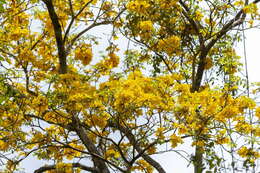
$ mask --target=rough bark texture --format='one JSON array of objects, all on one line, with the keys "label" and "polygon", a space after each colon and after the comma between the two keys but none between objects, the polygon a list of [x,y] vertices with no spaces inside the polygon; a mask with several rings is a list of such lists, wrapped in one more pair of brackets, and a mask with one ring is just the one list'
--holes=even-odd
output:
[{"label": "rough bark texture", "polygon": [[59,72],[60,74],[64,74],[67,73],[67,69],[66,54],[65,48],[62,36],[62,31],[61,26],[59,22],[58,15],[56,14],[54,6],[52,0],[43,0],[48,10],[48,12],[52,22],[54,30],[56,42],[58,50],[59,66]]},{"label": "rough bark texture", "polygon": [[101,156],[97,148],[89,138],[85,130],[80,124],[79,120],[76,118],[74,118],[74,129],[77,134],[89,152],[93,154],[92,156],[93,164],[94,162],[94,167],[97,168],[100,173],[108,173],[110,172],[104,160],[103,160],[96,156]]},{"label": "rough bark texture", "polygon": [[147,154],[144,151],[140,146],[136,140],[135,137],[128,128],[126,128],[117,123],[110,122],[109,125],[118,129],[128,138],[129,142],[133,145],[135,150],[139,153],[142,158],[151,165],[159,172],[157,173],[166,173],[166,172],[159,163]]}]

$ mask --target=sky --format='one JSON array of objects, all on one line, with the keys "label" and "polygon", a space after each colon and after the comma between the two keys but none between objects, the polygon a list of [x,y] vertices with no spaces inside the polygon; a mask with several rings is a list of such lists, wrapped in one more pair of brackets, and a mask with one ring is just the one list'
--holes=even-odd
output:
[{"label": "sky", "polygon": [[[246,54],[248,62],[248,67],[249,81],[252,82],[260,82],[260,45],[259,40],[260,42],[260,29],[249,29],[251,30],[246,30],[245,33],[246,41],[245,39],[246,47]],[[241,42],[236,50],[237,50],[237,52],[241,57],[243,61],[244,55],[244,51],[242,42]]]}]

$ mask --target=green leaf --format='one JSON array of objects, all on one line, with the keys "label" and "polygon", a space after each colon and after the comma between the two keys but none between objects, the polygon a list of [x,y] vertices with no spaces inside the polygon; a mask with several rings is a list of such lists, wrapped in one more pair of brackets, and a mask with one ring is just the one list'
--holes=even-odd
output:
[{"label": "green leaf", "polygon": [[6,4],[5,0],[0,0],[0,12],[3,12],[4,10],[4,6],[2,5]]}]

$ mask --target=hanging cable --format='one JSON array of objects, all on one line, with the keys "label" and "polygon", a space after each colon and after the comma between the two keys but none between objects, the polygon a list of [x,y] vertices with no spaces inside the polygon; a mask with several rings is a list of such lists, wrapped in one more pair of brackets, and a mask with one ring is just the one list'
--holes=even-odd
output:
[{"label": "hanging cable", "polygon": [[[250,89],[249,82],[248,65],[247,59],[246,44],[246,38],[245,34],[244,23],[242,25],[242,29],[243,45],[243,52],[245,67],[246,79],[246,83],[247,97],[250,98]],[[249,121],[249,122],[252,126],[253,122],[253,114],[252,110],[248,109]],[[253,150],[254,146],[254,140],[253,142],[254,135],[251,130],[250,136],[251,140],[250,143],[251,141],[251,147]],[[255,164],[252,169],[252,173],[255,173],[256,172],[255,168]]]},{"label": "hanging cable", "polygon": [[247,59],[246,44],[246,40],[244,28],[244,24],[243,22],[242,27],[243,43],[243,53],[245,65],[245,70],[246,76],[245,74],[246,78],[246,82],[247,96],[250,97],[250,91],[249,82],[248,67]]}]

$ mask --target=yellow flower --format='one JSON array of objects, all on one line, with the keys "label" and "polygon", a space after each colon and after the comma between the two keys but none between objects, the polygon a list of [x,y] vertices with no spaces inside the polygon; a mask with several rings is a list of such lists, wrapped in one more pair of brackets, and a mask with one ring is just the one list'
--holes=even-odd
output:
[{"label": "yellow flower", "polygon": [[107,119],[106,118],[102,116],[103,117],[96,115],[92,115],[91,119],[95,126],[96,124],[98,127],[103,128],[107,125]]},{"label": "yellow flower", "polygon": [[230,142],[229,138],[225,137],[218,137],[216,143],[219,144],[226,144]]},{"label": "yellow flower", "polygon": [[252,3],[248,5],[243,8],[243,12],[249,14],[258,14],[258,9],[256,4],[254,3]]},{"label": "yellow flower", "polygon": [[108,55],[110,59],[110,64],[111,62],[112,67],[117,67],[119,63],[119,57],[114,53],[109,53],[109,55]]},{"label": "yellow flower", "polygon": [[0,150],[4,151],[7,150],[8,146],[9,145],[5,142],[1,140],[0,141]]},{"label": "yellow flower", "polygon": [[212,59],[208,57],[205,59],[205,68],[206,70],[210,69],[213,65]]},{"label": "yellow flower", "polygon": [[134,12],[142,14],[146,13],[147,8],[151,7],[150,6],[150,4],[145,1],[141,0],[143,1],[139,0],[135,0],[137,1],[132,1],[128,3],[126,7],[127,7],[128,10]]},{"label": "yellow flower", "polygon": [[239,132],[244,133],[242,134],[247,134],[251,133],[253,129],[252,130],[252,125],[248,124],[250,123],[244,122],[239,122],[235,125],[235,129]]},{"label": "yellow flower", "polygon": [[147,150],[147,153],[150,154],[154,154],[156,151],[156,147],[155,146],[151,146],[153,147],[149,147]]},{"label": "yellow flower", "polygon": [[105,1],[102,6],[102,10],[106,11],[111,9],[112,7],[112,3],[107,1]]},{"label": "yellow flower", "polygon": [[154,30],[153,29],[153,25],[152,21],[148,20],[149,21],[141,21],[139,24],[139,26],[142,31],[146,31],[146,32]]},{"label": "yellow flower", "polygon": [[255,111],[256,118],[257,117],[260,121],[260,107],[257,107]]},{"label": "yellow flower", "polygon": [[172,136],[171,134],[170,140],[172,148],[178,147],[177,146],[178,144],[183,143],[183,141],[181,137],[177,136],[174,134]]},{"label": "yellow flower", "polygon": [[244,1],[240,0],[238,2],[237,0],[234,4],[234,6],[243,6],[244,5]]},{"label": "yellow flower", "polygon": [[245,157],[250,158],[251,161],[253,162],[260,157],[260,153],[256,151],[255,151],[251,148],[248,149],[248,148],[244,146],[242,147],[238,150],[238,154],[242,157],[245,158],[247,158]]},{"label": "yellow flower", "polygon": [[238,154],[242,157],[247,157],[247,155],[249,150],[247,149],[248,148],[244,146],[242,147],[238,150]]},{"label": "yellow flower", "polygon": [[200,141],[196,141],[192,142],[192,146],[197,146],[204,147],[205,146],[205,142],[201,140]]},{"label": "yellow flower", "polygon": [[160,139],[164,139],[165,137],[163,133],[165,129],[164,127],[161,127],[157,128],[157,129],[155,133],[156,136]]},{"label": "yellow flower", "polygon": [[83,64],[84,65],[88,65],[91,61],[93,56],[92,49],[88,46],[90,45],[85,44],[80,47],[76,48],[75,53],[75,59],[80,60]]},{"label": "yellow flower", "polygon": [[65,171],[67,173],[71,173],[69,171],[71,170],[72,166],[72,164],[68,163],[64,163],[60,162],[56,164],[56,169],[60,171],[57,172],[61,171]]},{"label": "yellow flower", "polygon": [[106,151],[106,155],[109,159],[110,157],[119,158],[120,157],[120,153],[118,152],[113,149],[109,149]]},{"label": "yellow flower", "polygon": [[203,14],[199,11],[196,11],[195,14],[195,18],[198,22],[199,21],[203,18]]},{"label": "yellow flower", "polygon": [[153,171],[153,167],[148,163],[144,160],[138,160],[137,163],[139,165],[134,167],[138,170],[140,170],[148,173],[152,173]]},{"label": "yellow flower", "polygon": [[159,41],[157,46],[159,51],[163,51],[167,53],[170,57],[171,56],[175,53],[177,53],[180,46],[180,38],[177,36],[173,36],[175,35],[171,36],[167,38],[160,40]]}]

